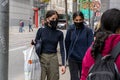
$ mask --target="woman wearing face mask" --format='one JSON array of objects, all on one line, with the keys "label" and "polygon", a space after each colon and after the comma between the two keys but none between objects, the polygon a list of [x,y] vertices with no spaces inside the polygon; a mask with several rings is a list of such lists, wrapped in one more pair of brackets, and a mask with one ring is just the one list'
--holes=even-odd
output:
[{"label": "woman wearing face mask", "polygon": [[64,41],[63,32],[60,31],[56,29],[56,27],[58,23],[58,13],[56,11],[52,10],[51,10],[47,12],[46,15],[46,19],[45,28],[40,28],[37,32],[36,36],[35,41],[39,40],[41,38],[43,43],[42,44],[42,52],[40,56],[41,68],[42,72],[41,73],[41,80],[46,80],[46,76],[47,78],[47,80],[59,80],[59,66],[57,54],[57,46],[59,41],[60,45],[60,49],[62,60],[62,64],[61,68],[62,74],[64,74],[66,70],[65,65],[66,64],[65,61],[66,60],[65,51]]},{"label": "woman wearing face mask", "polygon": [[66,37],[65,40],[66,49],[68,64],[69,62],[69,67],[71,78],[71,80],[78,80],[80,79],[81,71],[82,64],[82,60],[84,56],[86,51],[91,44],[93,40],[93,34],[92,30],[85,26],[84,23],[84,17],[82,12],[75,12],[73,15],[73,22],[75,22],[71,25],[70,25],[68,30],[67,31]]}]

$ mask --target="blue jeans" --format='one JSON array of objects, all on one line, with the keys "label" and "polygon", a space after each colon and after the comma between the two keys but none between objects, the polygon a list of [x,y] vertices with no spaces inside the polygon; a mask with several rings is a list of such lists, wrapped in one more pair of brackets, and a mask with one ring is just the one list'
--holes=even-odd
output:
[{"label": "blue jeans", "polygon": [[33,32],[32,25],[29,25],[29,33],[32,29]]},{"label": "blue jeans", "polygon": [[80,62],[70,59],[69,58],[68,64],[69,62],[69,67],[71,80],[80,80],[81,73],[82,65],[82,61]]},{"label": "blue jeans", "polygon": [[20,26],[19,28],[19,32],[23,32],[23,28],[22,30],[23,27]]}]

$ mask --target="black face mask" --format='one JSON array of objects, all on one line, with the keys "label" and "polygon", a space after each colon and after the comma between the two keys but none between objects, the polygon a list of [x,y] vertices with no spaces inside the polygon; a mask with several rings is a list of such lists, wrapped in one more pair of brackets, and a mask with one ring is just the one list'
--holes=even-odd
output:
[{"label": "black face mask", "polygon": [[58,20],[54,20],[56,21],[50,21],[50,24],[52,29],[56,29],[58,22]]},{"label": "black face mask", "polygon": [[74,22],[74,23],[76,27],[77,28],[81,28],[83,26],[83,22]]}]

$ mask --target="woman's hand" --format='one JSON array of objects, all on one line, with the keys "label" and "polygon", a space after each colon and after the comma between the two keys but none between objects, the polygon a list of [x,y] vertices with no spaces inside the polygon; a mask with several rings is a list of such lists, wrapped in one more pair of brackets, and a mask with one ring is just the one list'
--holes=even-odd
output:
[{"label": "woman's hand", "polygon": [[31,44],[31,45],[35,45],[35,43],[32,39]]},{"label": "woman's hand", "polygon": [[65,66],[61,66],[61,71],[63,75],[66,71],[66,67]]}]

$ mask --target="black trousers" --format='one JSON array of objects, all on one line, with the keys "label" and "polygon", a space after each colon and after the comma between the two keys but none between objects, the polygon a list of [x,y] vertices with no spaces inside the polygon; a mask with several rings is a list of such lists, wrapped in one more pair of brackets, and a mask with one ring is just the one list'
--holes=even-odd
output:
[{"label": "black trousers", "polygon": [[80,80],[81,73],[82,67],[82,61],[79,62],[71,59],[68,60],[70,73],[71,80]]}]

